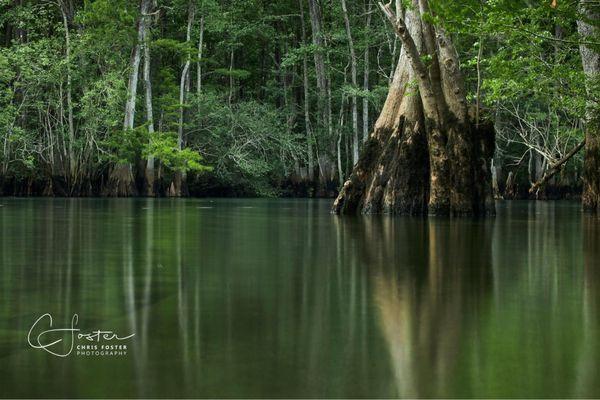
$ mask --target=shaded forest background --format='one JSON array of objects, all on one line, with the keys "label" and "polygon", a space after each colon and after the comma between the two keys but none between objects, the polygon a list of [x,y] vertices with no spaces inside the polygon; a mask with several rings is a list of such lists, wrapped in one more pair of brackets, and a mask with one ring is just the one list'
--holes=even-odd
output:
[{"label": "shaded forest background", "polygon": [[[385,100],[402,45],[373,0],[283,0],[274,2],[255,0],[37,0],[0,0],[0,194],[73,196],[112,195],[260,195],[334,196],[351,171]],[[533,196],[539,198],[576,196],[580,191],[583,153],[577,154],[547,184],[529,194],[530,187],[583,141],[586,105],[598,104],[598,90],[586,91],[577,26],[580,16],[577,1],[467,0],[463,1],[431,0],[432,13],[424,18],[449,32],[458,51],[469,100],[482,108],[495,125],[497,148],[491,165],[496,196],[509,198]],[[398,8],[412,7],[409,0]]]}]

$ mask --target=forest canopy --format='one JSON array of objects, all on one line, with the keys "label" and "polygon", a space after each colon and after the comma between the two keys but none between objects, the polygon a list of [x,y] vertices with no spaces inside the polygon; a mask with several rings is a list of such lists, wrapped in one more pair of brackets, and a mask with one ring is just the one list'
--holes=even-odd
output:
[{"label": "forest canopy", "polygon": [[[284,0],[275,2],[256,0],[0,0],[0,194],[29,195],[279,195],[334,196],[352,171],[382,109],[403,45],[376,3],[370,0]],[[537,197],[574,195],[581,191],[584,153],[580,152],[530,195],[528,191],[584,140],[586,113],[599,113],[600,85],[582,69],[581,44],[598,54],[599,46],[598,29],[583,39],[578,20],[597,29],[597,9],[586,14],[579,1],[463,0],[431,0],[422,20],[448,33],[456,49],[468,101],[476,107],[477,120],[492,121],[496,132],[496,148],[491,165],[495,195],[510,198],[532,195]],[[407,0],[392,4],[400,15],[415,6]],[[423,64],[431,65],[430,55],[422,55]],[[415,92],[417,82],[407,84]],[[599,6],[590,0],[589,9]]]}]

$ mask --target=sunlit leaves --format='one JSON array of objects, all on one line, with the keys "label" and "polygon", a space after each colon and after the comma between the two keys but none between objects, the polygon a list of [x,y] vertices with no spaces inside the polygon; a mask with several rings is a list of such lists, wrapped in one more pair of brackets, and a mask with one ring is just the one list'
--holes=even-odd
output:
[{"label": "sunlit leaves", "polygon": [[209,171],[213,169],[202,164],[202,157],[197,151],[187,148],[179,149],[177,142],[177,134],[174,132],[162,132],[159,134],[150,135],[148,143],[142,145],[143,150],[141,155],[145,158],[151,156],[160,161],[162,165],[170,171],[183,173]]}]

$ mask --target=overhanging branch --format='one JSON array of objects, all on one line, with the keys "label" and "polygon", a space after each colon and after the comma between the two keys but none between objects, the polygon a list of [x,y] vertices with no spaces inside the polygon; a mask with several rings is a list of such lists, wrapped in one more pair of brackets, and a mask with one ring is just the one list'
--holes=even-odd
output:
[{"label": "overhanging branch", "polygon": [[550,167],[544,174],[542,178],[532,186],[529,190],[530,194],[536,193],[536,197],[540,188],[550,179],[559,172],[561,171],[565,163],[581,150],[584,146],[586,142],[585,139],[575,147],[564,157],[555,164]]}]

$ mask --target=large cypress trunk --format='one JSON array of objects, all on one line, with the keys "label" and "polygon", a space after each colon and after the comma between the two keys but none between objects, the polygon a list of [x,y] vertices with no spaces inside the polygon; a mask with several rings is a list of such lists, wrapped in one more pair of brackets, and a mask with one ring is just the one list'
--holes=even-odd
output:
[{"label": "large cypress trunk", "polygon": [[[334,213],[368,213],[456,215],[486,215],[494,212],[489,163],[493,154],[494,146],[493,128],[488,124],[475,125],[473,117],[469,115],[463,81],[458,65],[458,57],[450,39],[444,32],[421,19],[423,13],[429,12],[427,0],[413,0],[414,7],[406,11],[403,18],[398,19],[388,6],[380,5],[404,44],[385,105],[350,177],[344,185],[332,208]],[[422,55],[430,55],[431,64],[425,66]],[[415,79],[418,83],[418,91],[409,85]]]},{"label": "large cypress trunk", "polygon": [[600,209],[600,123],[595,127],[588,123],[586,130],[586,140],[584,162],[583,173],[584,181],[582,198],[582,202],[584,210],[594,213],[598,213]]},{"label": "large cypress trunk", "polygon": [[406,67],[406,57],[401,56],[401,60],[397,66],[394,79],[390,87],[386,102],[372,132],[364,146],[358,162],[334,204],[334,212],[339,213],[375,213],[422,214],[427,208],[427,201],[429,193],[429,162],[422,106],[418,97],[409,94],[408,84],[412,75],[412,69]]},{"label": "large cypress trunk", "polygon": [[[589,98],[586,114],[586,135],[583,175],[584,182],[582,200],[584,210],[596,213],[600,210],[600,110],[595,99],[594,87],[598,87],[600,76],[600,54],[585,44],[580,44],[580,50],[583,67],[587,82],[587,87]],[[579,20],[577,24],[579,33],[584,41],[593,42],[599,32],[593,22],[597,23],[600,19],[600,7],[592,3],[580,0],[580,12],[589,21]]]}]

